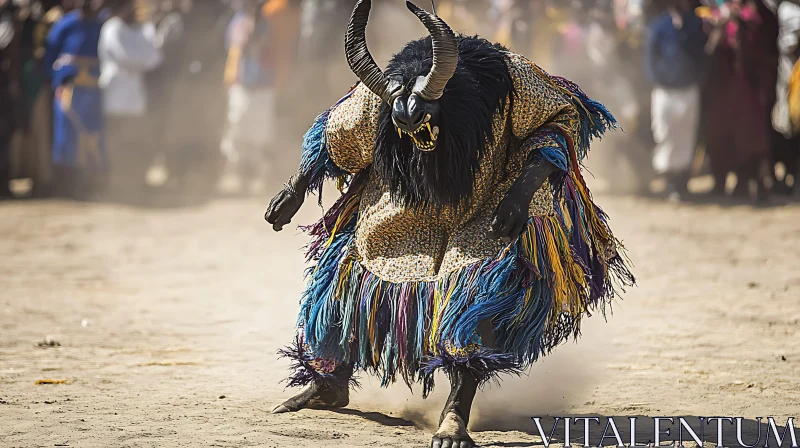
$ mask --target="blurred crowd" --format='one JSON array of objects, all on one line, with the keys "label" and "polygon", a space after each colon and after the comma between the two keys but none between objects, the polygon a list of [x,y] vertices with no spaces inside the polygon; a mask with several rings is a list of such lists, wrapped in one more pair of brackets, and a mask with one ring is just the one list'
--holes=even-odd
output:
[{"label": "blurred crowd", "polygon": [[[297,162],[299,137],[320,110],[335,101],[355,81],[343,58],[343,33],[355,0],[0,0],[0,197],[10,197],[9,179],[32,179],[32,195],[89,198],[106,191],[142,198],[159,190],[207,197],[215,193],[223,173],[235,173],[243,190],[285,176]],[[797,191],[800,115],[800,70],[795,67],[800,53],[800,0],[436,0],[436,10],[455,30],[484,36],[532,59],[548,72],[571,78],[613,111],[626,132],[606,148],[604,172],[613,173],[624,163],[634,175],[633,191],[649,195],[653,179],[663,178],[666,198],[686,198],[691,177],[710,173],[715,180],[712,195],[734,194],[764,200],[771,194]],[[425,34],[401,0],[375,0],[367,39],[380,64],[407,41]],[[164,174],[160,184],[148,176],[156,165]],[[738,179],[732,191],[725,190],[731,173]],[[612,173],[610,187],[621,190]]]}]

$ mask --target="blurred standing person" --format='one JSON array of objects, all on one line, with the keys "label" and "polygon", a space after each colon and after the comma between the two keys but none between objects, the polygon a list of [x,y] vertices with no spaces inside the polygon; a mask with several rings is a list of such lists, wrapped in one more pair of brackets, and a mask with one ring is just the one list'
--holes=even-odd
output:
[{"label": "blurred standing person", "polygon": [[[653,0],[614,0],[614,13],[619,43],[617,51],[621,65],[617,68],[622,72],[635,75],[627,78],[631,83],[637,103],[639,112],[635,119],[635,125],[624,126],[626,133],[630,133],[631,140],[642,149],[641,153],[648,157],[646,165],[649,171],[649,178],[653,173],[651,154],[655,146],[652,131],[652,85],[646,76],[639,76],[645,63],[645,50],[647,39],[647,27],[661,11],[654,12]],[[649,193],[649,187],[641,193]],[[662,4],[659,9],[664,9]]]},{"label": "blurred standing person", "polygon": [[764,175],[768,180],[761,180],[764,187],[771,192],[775,190],[776,176],[775,169],[776,145],[785,140],[772,126],[772,111],[777,99],[776,86],[778,82],[780,52],[778,44],[780,33],[780,25],[777,13],[778,3],[774,0],[757,0],[755,3],[758,15],[761,19],[757,39],[761,46],[763,69],[763,85],[760,90],[759,96],[763,99],[766,107],[762,108],[762,118],[768,133],[769,147],[769,155],[765,161]]},{"label": "blurred standing person", "polygon": [[20,109],[19,56],[20,28],[16,15],[17,11],[10,0],[0,0],[0,106],[0,148],[0,198],[9,198],[11,194],[9,183],[11,179],[11,141],[14,133],[18,127]]},{"label": "blurred standing person", "polygon": [[[586,39],[587,67],[592,76],[586,87],[598,95],[597,99],[617,111],[615,115],[626,132],[613,134],[607,137],[613,141],[604,155],[595,158],[595,162],[600,161],[603,167],[603,176],[610,180],[610,189],[617,193],[633,193],[648,194],[652,171],[649,150],[653,145],[643,145],[639,137],[641,124],[649,128],[650,119],[640,122],[642,103],[641,95],[637,95],[636,84],[641,76],[642,63],[632,67],[631,61],[625,59],[625,44],[620,42],[621,37],[614,18],[612,2],[605,0],[596,0],[590,9],[586,26]],[[624,176],[625,172],[620,169],[620,163],[625,163],[630,170],[630,176]],[[650,86],[648,85],[646,96],[650,96]]]},{"label": "blurred standing person", "polygon": [[153,158],[149,136],[149,130],[145,119],[148,108],[146,92],[143,78],[145,73],[156,68],[162,60],[162,55],[155,42],[154,33],[146,33],[145,27],[137,23],[134,0],[110,0],[109,4],[110,18],[103,24],[98,45],[100,68],[99,85],[103,91],[107,141],[111,170],[110,182],[116,193],[126,192],[134,194],[141,193],[146,185],[145,174]]},{"label": "blurred standing person", "polygon": [[653,166],[656,172],[666,177],[666,192],[670,199],[679,199],[688,192],[687,185],[696,148],[700,106],[700,90],[704,75],[705,57],[704,49],[706,37],[701,19],[696,16],[688,0],[669,0],[666,11],[657,16],[650,26],[645,59],[646,71],[654,87],[652,93],[652,128],[656,146],[653,158]]},{"label": "blurred standing person", "polygon": [[169,78],[164,89],[165,95],[159,99],[161,111],[165,116],[165,133],[163,137],[163,151],[170,184],[181,195],[204,199],[215,191],[224,165],[220,148],[225,120],[226,94],[224,83],[225,60],[226,56],[225,39],[226,28],[231,19],[230,9],[223,2],[204,0],[200,1],[180,0],[176,4],[182,15],[179,39],[168,39],[161,75]]},{"label": "blurred standing person", "polygon": [[764,180],[769,174],[770,150],[771,146],[769,116],[775,97],[775,80],[773,73],[778,62],[773,59],[774,53],[768,49],[775,44],[775,36],[771,36],[768,24],[769,18],[759,11],[759,6],[753,1],[734,0],[715,9],[710,22],[714,28],[709,39],[709,50],[712,54],[713,67],[706,93],[707,99],[706,121],[707,125],[707,148],[715,181],[714,194],[721,195],[725,193],[725,182],[728,172],[736,172],[738,180],[734,194],[743,197],[749,195],[749,182],[756,181],[756,201],[766,200],[768,193]]},{"label": "blurred standing person", "polygon": [[180,56],[183,44],[184,22],[179,1],[166,0],[159,3],[158,8],[154,13],[153,18],[158,35],[161,39],[160,48],[162,55],[162,63],[153,70],[144,74],[144,80],[148,102],[147,125],[155,157],[162,157],[170,150],[168,137],[170,128],[169,121],[173,106],[171,97],[176,88],[176,84],[180,82],[180,78],[183,68],[183,62]]},{"label": "blurred standing person", "polygon": [[32,195],[37,196],[44,196],[51,190],[52,176],[52,168],[51,164],[53,143],[52,135],[53,131],[53,113],[54,97],[52,88],[48,81],[49,67],[45,66],[43,61],[46,53],[46,39],[51,29],[63,16],[65,12],[60,0],[43,0],[38,2],[42,16],[36,18],[33,33],[33,56],[23,68],[23,90],[28,103],[28,130],[24,144],[24,158],[26,162],[26,172],[34,181]]},{"label": "blurred standing person", "polygon": [[[269,24],[270,58],[272,62],[275,74],[273,89],[276,94],[276,110],[293,111],[292,106],[297,102],[297,97],[291,88],[293,80],[292,73],[296,73],[297,53],[301,27],[301,0],[267,0],[262,8],[262,12]],[[278,146],[286,144],[295,144],[294,140],[287,142],[291,137],[281,132],[275,132],[269,159],[271,165],[269,170],[280,169],[284,165],[293,166],[297,163],[296,154],[275,150]],[[276,125],[281,129],[285,126],[292,126],[297,119],[293,114],[275,114]]]},{"label": "blurred standing person", "polygon": [[84,198],[98,189],[103,182],[108,164],[103,132],[103,109],[102,94],[98,86],[99,66],[97,51],[100,32],[103,21],[100,15],[103,5],[103,0],[76,0],[79,7],[65,14],[53,27],[47,36],[44,63],[49,72],[54,93],[53,146],[52,155],[54,187],[61,193],[65,193],[69,196]]},{"label": "blurred standing person", "polygon": [[38,156],[36,149],[31,143],[31,125],[33,116],[32,112],[35,100],[41,85],[46,81],[36,58],[36,29],[42,18],[41,6],[37,2],[32,4],[26,0],[16,2],[20,7],[20,35],[19,56],[20,98],[17,105],[20,111],[20,117],[18,137],[13,157],[14,161],[12,164],[15,168],[11,176],[28,177],[34,178],[34,185],[39,181],[36,171],[37,160]]},{"label": "blurred standing person", "polygon": [[274,150],[273,146],[276,132],[276,86],[286,80],[287,61],[279,61],[274,57],[282,43],[276,39],[280,35],[276,32],[281,9],[286,8],[286,2],[274,1],[272,8],[260,8],[257,0],[245,0],[231,21],[227,30],[228,60],[225,75],[225,81],[228,88],[228,126],[223,145],[223,150],[230,165],[234,167],[241,180],[243,189],[248,191],[254,180],[264,178],[269,168],[269,159]]},{"label": "blurred standing person", "polygon": [[619,115],[622,119],[622,125],[628,130],[630,125],[634,124],[639,112],[639,108],[634,93],[631,78],[637,76],[623,70],[623,61],[619,54],[621,46],[618,39],[618,30],[614,20],[611,3],[603,1],[596,1],[589,11],[586,27],[586,51],[588,59],[588,65],[593,75],[592,82],[588,84],[594,87],[597,92],[606,90],[614,97],[607,100],[617,104],[613,109],[619,111]]},{"label": "blurred standing person", "polygon": [[772,112],[772,121],[774,129],[788,139],[794,136],[797,130],[793,129],[789,109],[789,84],[793,69],[800,55],[800,5],[790,1],[781,1],[777,9],[779,24],[779,36],[778,43],[780,55],[779,64],[779,78],[776,88],[777,101]]},{"label": "blurred standing person", "polygon": [[[348,0],[301,0],[301,29],[298,53],[301,74],[304,79],[298,81],[298,86],[302,86],[304,98],[320,98],[321,101],[333,103],[339,96],[338,90],[342,84],[351,84],[354,80],[348,67],[341,57],[341,37],[348,22],[353,2]],[[303,122],[312,121],[317,109],[313,108],[303,111],[298,121]],[[319,73],[326,73],[321,78]]]},{"label": "blurred standing person", "polygon": [[[342,50],[338,47],[345,29],[353,3],[348,0],[292,0],[292,7],[298,2],[297,36],[290,44],[295,54],[295,61],[294,75],[284,92],[290,92],[282,103],[281,115],[293,117],[283,125],[287,132],[281,135],[303,134],[306,129],[300,124],[313,121],[318,111],[307,98],[321,98],[332,103],[339,98],[338,90],[342,84],[351,84],[355,81],[346,63],[339,57]],[[326,75],[319,76],[320,72]]]},{"label": "blurred standing person", "polygon": [[[800,130],[800,120],[793,120],[790,111],[800,111],[800,86],[797,79],[800,74],[800,67],[797,63],[800,55],[800,5],[790,1],[781,1],[777,8],[777,15],[779,22],[779,34],[778,43],[779,53],[778,80],[776,84],[776,100],[772,113],[772,123],[774,130],[778,133],[776,137],[775,152],[776,161],[782,161],[786,167],[786,172],[795,176],[795,185],[789,188],[785,177],[776,184],[779,192],[790,193],[793,188],[795,193],[800,193],[797,179],[800,178],[800,140],[797,135]],[[790,91],[796,94],[790,97]]]}]

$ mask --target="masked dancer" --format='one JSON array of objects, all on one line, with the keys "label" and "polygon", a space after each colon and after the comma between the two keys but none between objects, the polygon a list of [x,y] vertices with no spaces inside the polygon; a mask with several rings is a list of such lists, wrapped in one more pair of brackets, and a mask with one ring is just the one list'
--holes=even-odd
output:
[{"label": "masked dancer", "polygon": [[472,401],[479,386],[506,373],[519,373],[563,342],[579,335],[582,317],[603,310],[614,295],[616,286],[633,284],[619,243],[609,228],[606,215],[594,203],[580,171],[591,140],[616,123],[610,113],[569,81],[548,74],[530,61],[480,37],[455,34],[441,18],[407,2],[407,7],[429,31],[429,37],[407,43],[382,71],[367,50],[365,33],[371,1],[359,0],[346,30],[345,49],[348,64],[360,80],[345,97],[319,116],[304,138],[301,167],[269,205],[265,218],[278,231],[290,222],[309,192],[321,189],[324,179],[336,179],[346,191],[318,223],[307,228],[312,236],[308,257],[315,262],[301,304],[298,335],[294,345],[281,352],[293,360],[295,369],[288,384],[306,388],[274,409],[274,413],[347,406],[355,371],[376,374],[386,386],[401,377],[409,386],[421,381],[425,396],[433,389],[434,372],[441,369],[449,377],[451,391],[432,442],[433,447],[474,447],[467,429]]}]

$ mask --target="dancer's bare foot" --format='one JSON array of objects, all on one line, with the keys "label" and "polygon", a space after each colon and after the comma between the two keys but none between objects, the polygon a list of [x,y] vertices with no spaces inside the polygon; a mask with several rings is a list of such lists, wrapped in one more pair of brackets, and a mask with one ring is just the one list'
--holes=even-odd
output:
[{"label": "dancer's bare foot", "polygon": [[440,424],[431,441],[431,448],[472,448],[476,445],[469,435],[467,428],[470,416],[472,403],[480,381],[465,367],[456,365],[448,374],[451,385],[451,392],[440,416]]},{"label": "dancer's bare foot", "polygon": [[475,447],[475,443],[468,434],[465,421],[458,413],[454,410],[447,413],[442,420],[441,424],[432,438],[431,448],[471,448]]},{"label": "dancer's bare foot", "polygon": [[289,399],[277,406],[272,411],[273,414],[289,412],[295,412],[302,409],[325,409],[346,407],[349,403],[349,389],[346,387],[339,387],[321,382],[313,382],[300,393]]}]

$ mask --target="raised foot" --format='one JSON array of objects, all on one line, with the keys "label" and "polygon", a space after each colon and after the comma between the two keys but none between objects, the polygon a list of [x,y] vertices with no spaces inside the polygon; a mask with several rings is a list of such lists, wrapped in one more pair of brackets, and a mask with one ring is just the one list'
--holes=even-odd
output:
[{"label": "raised foot", "polygon": [[277,406],[272,411],[273,414],[298,411],[302,409],[325,409],[346,407],[349,403],[349,391],[347,387],[343,388],[330,385],[323,383],[313,383],[300,393],[289,399]]},{"label": "raised foot", "polygon": [[474,448],[475,444],[467,432],[466,425],[463,419],[454,411],[450,411],[444,417],[440,426],[432,439],[431,448]]}]

